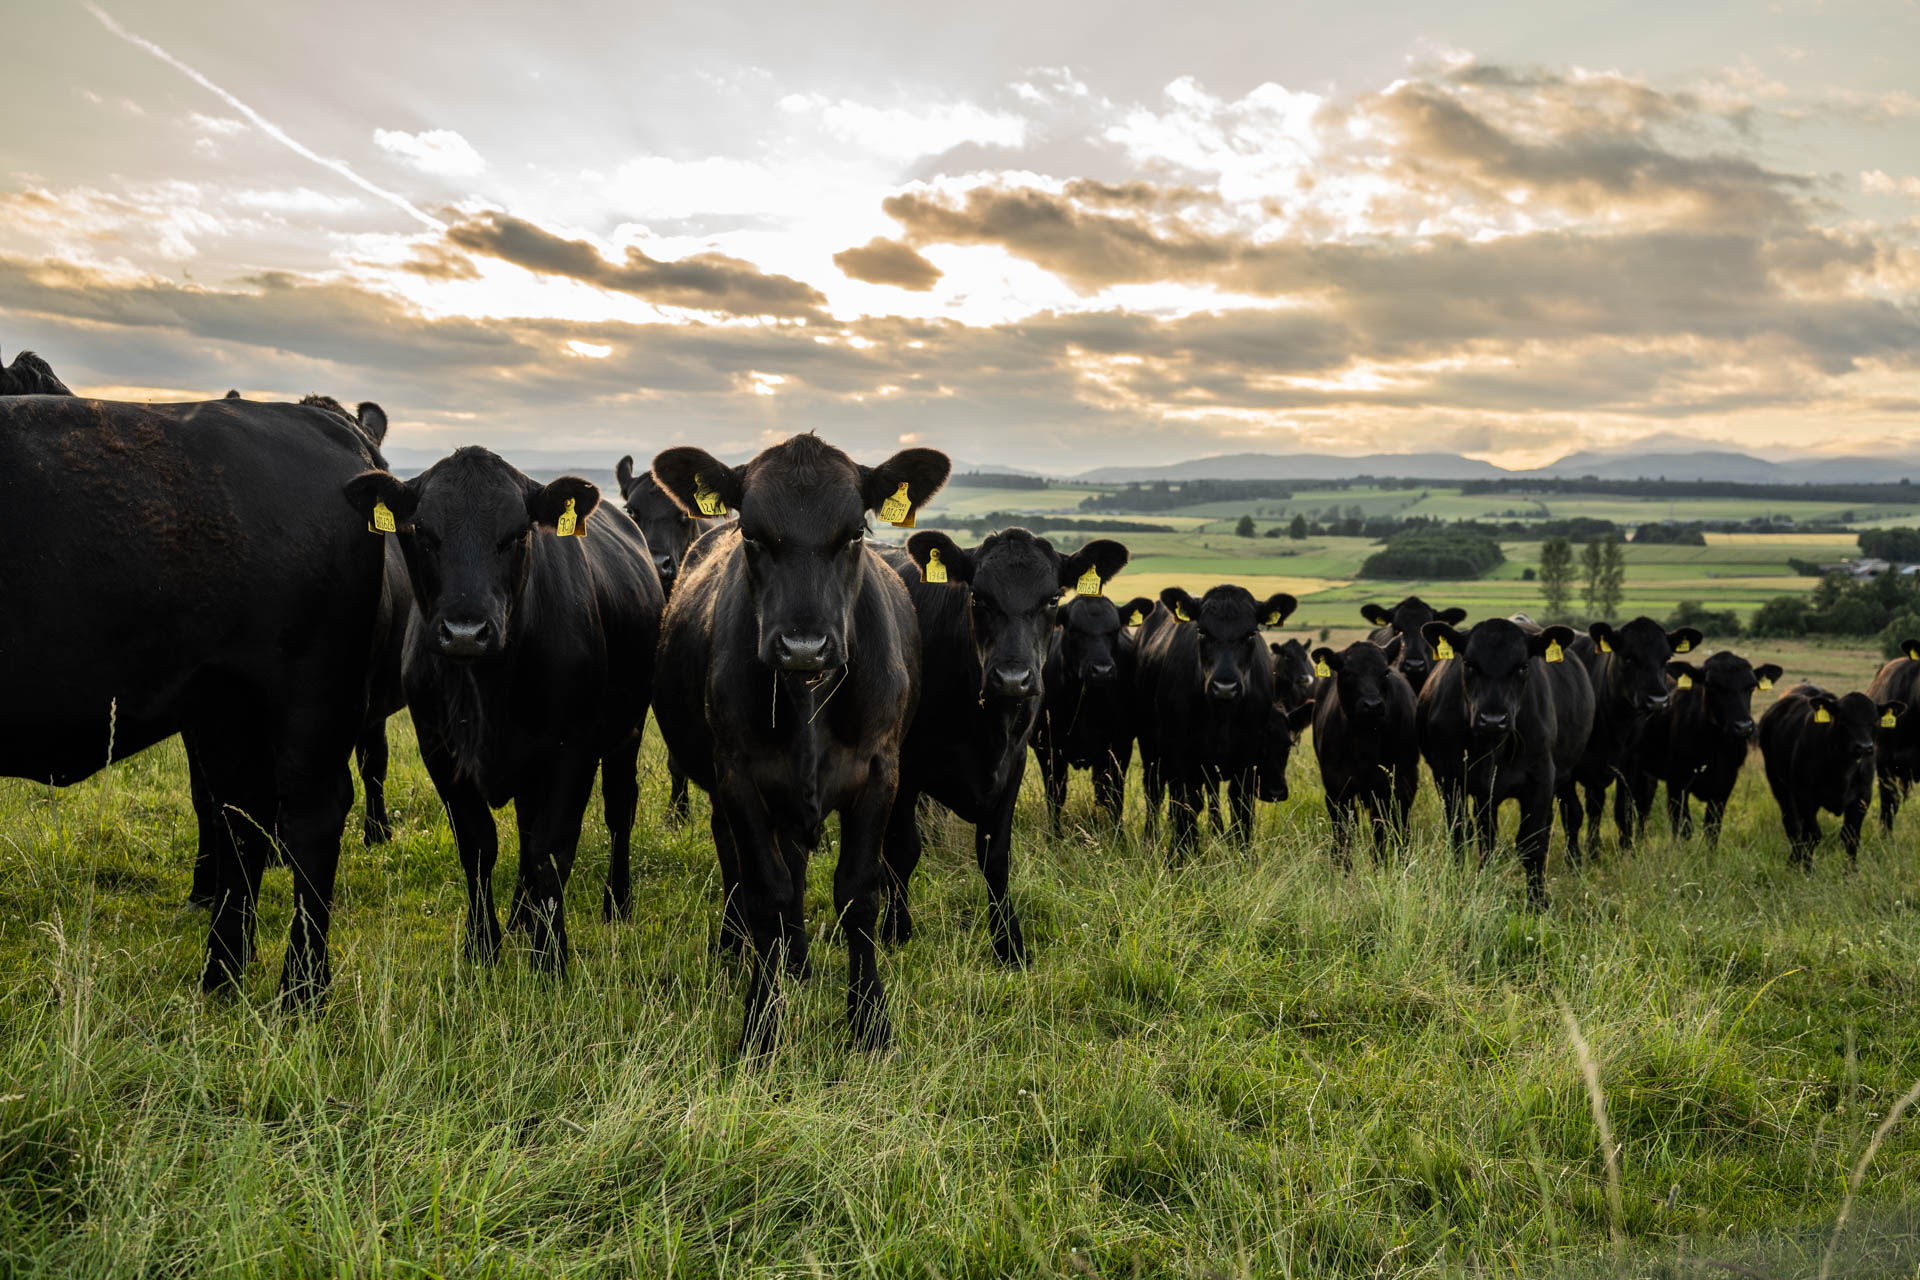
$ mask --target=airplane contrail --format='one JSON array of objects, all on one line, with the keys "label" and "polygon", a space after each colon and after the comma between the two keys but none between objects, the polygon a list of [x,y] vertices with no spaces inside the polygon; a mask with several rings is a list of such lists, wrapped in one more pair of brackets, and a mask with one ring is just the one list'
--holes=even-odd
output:
[{"label": "airplane contrail", "polygon": [[242,101],[161,47],[123,27],[114,18],[92,3],[84,6],[113,34],[158,58],[224,101],[263,132],[297,154],[329,170],[352,184],[401,210],[425,225],[443,231],[447,224],[422,210],[399,194],[389,191],[362,177],[344,162],[323,157],[297,140]]}]

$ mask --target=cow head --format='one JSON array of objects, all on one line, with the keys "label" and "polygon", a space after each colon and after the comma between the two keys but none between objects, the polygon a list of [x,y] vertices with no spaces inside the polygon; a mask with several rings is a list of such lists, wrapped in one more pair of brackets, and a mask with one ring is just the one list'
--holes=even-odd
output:
[{"label": "cow head", "polygon": [[1627,707],[1636,715],[1646,715],[1663,708],[1670,702],[1666,666],[1676,653],[1685,654],[1699,647],[1704,637],[1696,628],[1683,627],[1669,633],[1648,617],[1639,617],[1618,628],[1596,621],[1587,630],[1599,651],[1612,653],[1613,660],[1596,683],[1595,695],[1598,702]]},{"label": "cow head", "polygon": [[1390,608],[1371,603],[1361,606],[1361,615],[1377,628],[1391,629],[1402,638],[1403,644],[1399,660],[1400,669],[1416,693],[1421,688],[1435,661],[1432,647],[1424,637],[1423,629],[1428,622],[1439,621],[1456,627],[1466,618],[1466,610],[1456,607],[1436,610],[1417,596],[1410,596]]},{"label": "cow head", "polygon": [[1255,795],[1258,800],[1271,803],[1281,803],[1290,798],[1286,774],[1291,751],[1312,721],[1316,703],[1309,699],[1291,709],[1275,704],[1269,708],[1255,763]]},{"label": "cow head", "polygon": [[1297,706],[1311,695],[1315,676],[1315,665],[1304,642],[1298,639],[1289,639],[1283,643],[1269,643],[1269,651],[1272,658],[1273,680],[1273,694],[1276,702],[1287,707]]},{"label": "cow head", "polygon": [[501,655],[530,570],[531,539],[539,527],[554,529],[570,508],[577,528],[599,502],[599,489],[587,480],[568,476],[543,485],[530,479],[489,450],[469,445],[456,451],[405,483],[385,471],[366,471],[346,484],[347,499],[370,524],[390,516],[399,537],[428,643],[444,658],[471,662]]},{"label": "cow head", "polygon": [[1154,601],[1143,596],[1118,604],[1103,596],[1075,596],[1060,607],[1057,616],[1063,670],[1072,679],[1089,685],[1109,685],[1116,681],[1120,672],[1121,639],[1132,618],[1137,615],[1142,619],[1153,610]]},{"label": "cow head", "polygon": [[[1824,690],[1802,686],[1816,725],[1826,731],[1828,755],[1856,763],[1875,754],[1879,733],[1896,731],[1899,719],[1909,711],[1904,701],[1892,700],[1876,703],[1867,693],[1851,692],[1838,698]],[[1895,722],[1889,726],[1882,722],[1889,717]]]},{"label": "cow head", "polygon": [[[981,672],[983,698],[1026,700],[1042,694],[1042,669],[1050,647],[1058,596],[1091,572],[1108,581],[1128,562],[1127,548],[1113,540],[1099,539],[1064,557],[1048,542],[1019,527],[991,534],[978,547],[963,549],[944,533],[928,530],[910,536],[907,551],[925,575],[931,559],[937,555],[950,584],[965,584],[969,591],[970,632]],[[1117,637],[1118,618],[1115,614],[1113,635]]]},{"label": "cow head", "polygon": [[1564,652],[1576,635],[1569,627],[1555,625],[1533,633],[1506,619],[1485,619],[1463,634],[1447,623],[1431,622],[1423,626],[1423,635],[1429,646],[1445,639],[1460,662],[1462,696],[1471,732],[1478,738],[1508,737],[1518,730],[1518,717],[1535,658],[1573,660]]},{"label": "cow head", "polygon": [[1259,632],[1262,627],[1279,627],[1298,605],[1295,596],[1277,592],[1262,603],[1243,587],[1223,584],[1210,589],[1198,600],[1179,587],[1164,588],[1159,599],[1178,619],[1195,627],[1199,685],[1210,699],[1233,701],[1258,689],[1258,672],[1267,675],[1270,692],[1271,654],[1262,651]]},{"label": "cow head", "polygon": [[616,476],[626,510],[642,531],[663,589],[670,594],[687,550],[700,531],[696,518],[687,514],[674,499],[663,490],[650,472],[634,473],[631,456],[623,456],[616,465]]},{"label": "cow head", "polygon": [[1340,708],[1351,722],[1358,726],[1378,726],[1385,722],[1390,704],[1391,684],[1393,680],[1392,664],[1401,654],[1402,636],[1396,635],[1383,646],[1367,640],[1357,641],[1340,652],[1323,646],[1312,654],[1315,664],[1324,663],[1332,672],[1338,692]]},{"label": "cow head", "polygon": [[846,454],[809,433],[792,437],[739,466],[727,466],[702,449],[685,445],[664,451],[653,460],[652,476],[688,515],[716,516],[738,511],[738,529],[758,632],[756,644],[759,661],[777,670],[811,673],[840,668],[847,660],[847,634],[866,568],[866,516],[905,498],[904,521],[943,486],[951,465],[946,455],[929,449],[904,449],[875,468],[855,464]]},{"label": "cow head", "polygon": [[1679,658],[1666,664],[1666,673],[1674,679],[1683,700],[1689,693],[1702,709],[1708,726],[1725,737],[1747,741],[1755,736],[1756,728],[1751,709],[1751,697],[1763,680],[1770,686],[1781,678],[1783,671],[1777,664],[1752,665],[1745,659],[1729,651],[1714,654],[1698,666]]}]

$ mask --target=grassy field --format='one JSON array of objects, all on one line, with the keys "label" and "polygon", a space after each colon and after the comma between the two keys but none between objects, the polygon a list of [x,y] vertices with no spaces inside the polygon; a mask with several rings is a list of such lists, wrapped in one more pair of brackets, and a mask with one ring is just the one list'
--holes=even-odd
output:
[{"label": "grassy field", "polygon": [[[1920,1275],[1920,1114],[1889,1125],[1920,1068],[1920,808],[1888,839],[1871,827],[1856,874],[1829,848],[1810,876],[1789,870],[1778,816],[1755,763],[1744,775],[1719,853],[1672,840],[1660,818],[1643,848],[1574,872],[1554,856],[1548,912],[1528,911],[1511,857],[1463,868],[1436,838],[1438,802],[1423,785],[1411,848],[1386,861],[1334,867],[1310,748],[1295,753],[1292,800],[1263,808],[1251,849],[1210,844],[1177,871],[1140,845],[1137,776],[1120,833],[1097,825],[1084,777],[1075,780],[1066,832],[1050,835],[1032,770],[1016,817],[1015,894],[1036,959],[1027,973],[994,965],[968,829],[936,814],[916,890],[918,938],[882,959],[900,1044],[877,1059],[846,1046],[843,961],[830,916],[831,849],[815,860],[809,895],[817,976],[794,992],[782,1049],[754,1069],[733,1061],[744,973],[714,950],[719,888],[700,797],[689,828],[666,825],[661,747],[650,733],[635,850],[636,919],[610,926],[597,913],[608,845],[594,804],[570,894],[577,962],[567,981],[543,980],[516,946],[496,969],[477,971],[460,957],[465,890],[448,829],[401,716],[393,722],[396,842],[343,857],[330,1005],[303,1022],[271,1006],[290,900],[286,871],[268,873],[258,959],[240,1000],[210,1003],[195,992],[206,918],[184,911],[194,835],[181,750],[171,742],[65,791],[0,779],[0,1275],[1324,1276],[1815,1275],[1831,1245],[1834,1276]],[[1536,606],[1536,586],[1510,577],[1453,585],[1352,582],[1365,543],[1180,534],[1128,538],[1138,556],[1113,595],[1230,581],[1296,591],[1307,602],[1286,634],[1360,635],[1357,604],[1413,591],[1482,614]],[[1825,549],[1736,536],[1702,548],[1628,548],[1627,612],[1663,612],[1684,595],[1720,607],[1812,585],[1784,574],[1784,558]],[[1755,642],[1735,647],[1840,690],[1864,686],[1879,658],[1859,645]],[[509,889],[515,836],[504,821],[499,890]]]}]

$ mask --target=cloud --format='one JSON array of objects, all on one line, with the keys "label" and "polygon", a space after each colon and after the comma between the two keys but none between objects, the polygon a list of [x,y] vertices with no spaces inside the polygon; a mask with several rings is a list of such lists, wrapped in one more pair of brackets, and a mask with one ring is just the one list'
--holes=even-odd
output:
[{"label": "cloud", "polygon": [[848,277],[868,283],[892,285],[911,291],[928,292],[941,279],[942,272],[909,245],[884,237],[875,237],[863,246],[850,248],[834,255],[833,261]]},{"label": "cloud", "polygon": [[486,161],[458,131],[439,129],[413,133],[376,127],[373,136],[377,146],[423,172],[445,177],[471,177],[485,171]]},{"label": "cloud", "polygon": [[1897,194],[1911,197],[1920,198],[1920,176],[1894,177],[1881,170],[1876,169],[1861,172],[1859,189],[1868,194]]},{"label": "cloud", "polygon": [[936,104],[916,109],[874,106],[843,98],[835,100],[821,94],[794,93],[779,99],[779,108],[794,117],[815,119],[828,134],[874,155],[898,161],[942,153],[967,143],[1010,148],[1024,144],[1027,134],[1027,121],[1011,113],[989,110],[967,102]]},{"label": "cloud", "polygon": [[751,263],[716,253],[699,254],[676,261],[660,261],[629,245],[623,262],[611,262],[589,241],[566,239],[525,220],[501,212],[488,212],[448,228],[446,239],[453,247],[510,262],[536,274],[561,276],[640,298],[655,305],[710,311],[729,315],[821,319],[825,298],[814,288],[788,276],[765,274]]}]

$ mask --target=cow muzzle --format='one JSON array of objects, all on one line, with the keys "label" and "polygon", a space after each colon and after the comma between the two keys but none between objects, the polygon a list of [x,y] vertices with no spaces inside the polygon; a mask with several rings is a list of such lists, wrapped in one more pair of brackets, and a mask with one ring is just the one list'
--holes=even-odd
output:
[{"label": "cow muzzle", "polygon": [[1113,682],[1118,674],[1116,664],[1111,661],[1088,662],[1082,669],[1081,678],[1083,682],[1091,684],[1107,684]]},{"label": "cow muzzle", "polygon": [[1473,720],[1473,726],[1476,731],[1491,733],[1505,733],[1512,722],[1510,715],[1505,712],[1485,711],[1476,713]]},{"label": "cow muzzle", "polygon": [[830,638],[823,634],[789,632],[776,635],[770,647],[774,666],[783,671],[802,672],[817,672],[826,669],[829,664]]},{"label": "cow muzzle", "polygon": [[488,620],[456,620],[443,618],[437,625],[434,632],[436,650],[440,656],[466,661],[487,657],[497,649],[497,632]]},{"label": "cow muzzle", "polygon": [[1207,697],[1217,701],[1232,701],[1240,696],[1242,685],[1238,680],[1223,680],[1215,678],[1209,680],[1206,687]]},{"label": "cow muzzle", "polygon": [[1037,694],[1039,682],[1034,668],[1028,664],[1002,663],[992,667],[987,674],[984,686],[987,696],[1003,699],[1018,700],[1031,698]]}]

